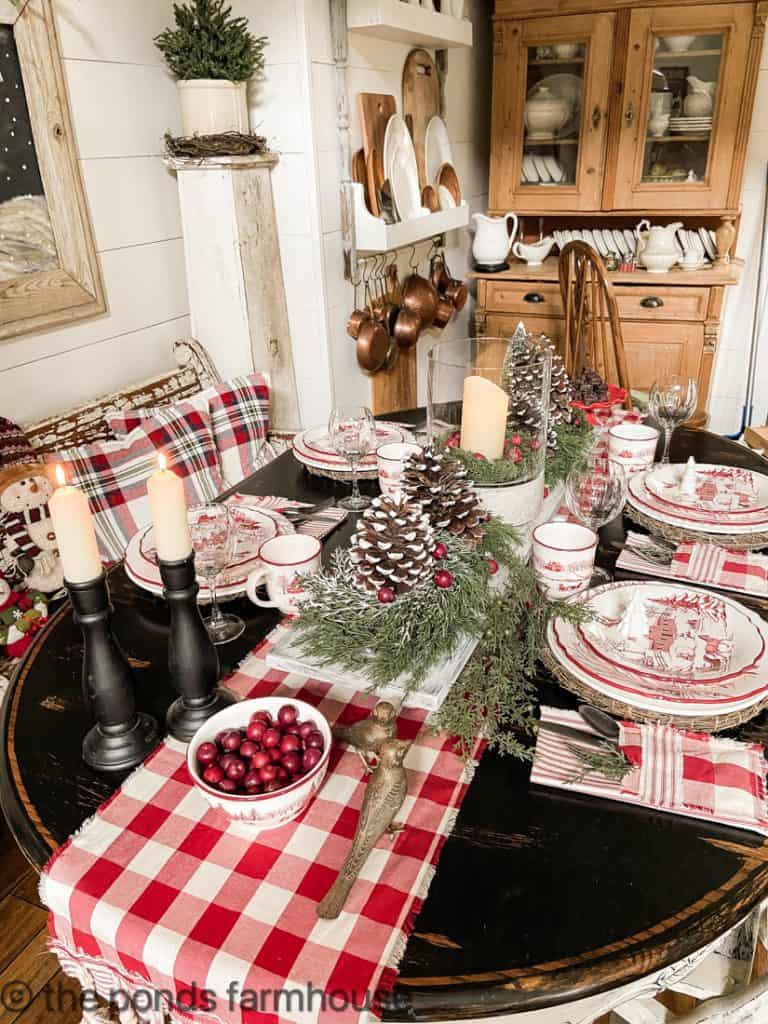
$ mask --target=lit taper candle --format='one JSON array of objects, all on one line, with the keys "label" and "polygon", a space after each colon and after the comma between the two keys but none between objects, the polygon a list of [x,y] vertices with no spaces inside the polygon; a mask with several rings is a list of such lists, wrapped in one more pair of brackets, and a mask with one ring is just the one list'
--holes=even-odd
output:
[{"label": "lit taper candle", "polygon": [[49,508],[57,541],[64,577],[67,582],[78,584],[94,580],[102,574],[102,565],[87,497],[80,489],[67,484],[63,468],[58,464],[54,470],[58,485],[49,502]]},{"label": "lit taper candle", "polygon": [[188,557],[192,551],[192,544],[187,515],[187,508],[182,480],[171,470],[167,468],[167,460],[161,452],[158,456],[158,468],[149,479],[147,486],[154,529],[155,545],[158,558],[166,562],[180,561]]}]

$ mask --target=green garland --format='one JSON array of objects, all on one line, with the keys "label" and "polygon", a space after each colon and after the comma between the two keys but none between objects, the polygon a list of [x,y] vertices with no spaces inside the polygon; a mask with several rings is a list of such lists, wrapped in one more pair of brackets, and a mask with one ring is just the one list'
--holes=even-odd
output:
[{"label": "green garland", "polygon": [[[536,474],[541,454],[532,443],[538,440],[529,433],[510,429],[507,433],[507,446],[512,456],[496,460],[487,460],[459,447],[450,446],[451,453],[467,470],[469,476],[475,484],[482,486],[505,484],[532,477]],[[594,431],[581,413],[574,410],[572,423],[562,423],[554,427],[558,445],[546,451],[545,470],[545,482],[550,488],[564,480],[575,464],[585,456],[594,442]]]},{"label": "green garland", "polygon": [[[295,629],[298,649],[321,663],[367,674],[373,691],[400,678],[407,691],[419,685],[437,659],[454,652],[462,636],[477,636],[481,642],[435,717],[434,726],[456,738],[456,748],[468,757],[480,732],[492,748],[522,758],[531,754],[519,734],[534,732],[537,703],[534,680],[537,659],[544,644],[546,629],[553,615],[580,622],[588,616],[583,606],[546,601],[538,592],[533,571],[515,555],[516,531],[494,517],[489,520],[480,550],[474,551],[449,533],[437,537],[448,549],[447,557],[434,564],[436,569],[446,569],[453,575],[454,585],[444,590],[425,582],[386,606],[354,584],[348,550],[335,553],[330,572],[302,577],[306,595]],[[502,588],[491,585],[494,578],[490,559],[505,567],[508,576]]]}]

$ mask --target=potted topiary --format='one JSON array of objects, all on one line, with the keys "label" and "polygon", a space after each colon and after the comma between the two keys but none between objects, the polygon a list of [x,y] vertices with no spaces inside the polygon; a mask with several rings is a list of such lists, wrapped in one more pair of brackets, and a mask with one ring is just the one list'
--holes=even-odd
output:
[{"label": "potted topiary", "polygon": [[216,134],[228,131],[248,132],[247,81],[264,66],[263,50],[267,42],[266,37],[257,37],[249,31],[246,17],[232,17],[231,6],[225,6],[225,0],[191,0],[183,4],[174,4],[175,28],[168,28],[155,38],[155,42],[178,82],[184,134]]}]

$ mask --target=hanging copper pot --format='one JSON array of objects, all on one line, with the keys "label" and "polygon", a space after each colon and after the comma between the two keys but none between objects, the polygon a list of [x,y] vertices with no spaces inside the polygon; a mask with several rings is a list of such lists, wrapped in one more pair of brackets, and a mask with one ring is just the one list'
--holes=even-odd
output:
[{"label": "hanging copper pot", "polygon": [[380,301],[373,306],[373,318],[384,325],[388,333],[392,334],[394,329],[394,325],[397,319],[400,309],[394,302],[388,301]]},{"label": "hanging copper pot", "polygon": [[466,303],[468,295],[467,287],[463,282],[456,279],[451,279],[444,292],[446,299],[451,302],[456,311],[461,311]]},{"label": "hanging copper pot", "polygon": [[451,301],[446,298],[441,297],[438,302],[436,312],[432,326],[441,330],[449,323],[455,312],[455,308]]},{"label": "hanging copper pot", "polygon": [[371,319],[371,314],[369,310],[355,309],[350,316],[347,323],[347,332],[350,337],[357,340],[362,326],[365,322]]},{"label": "hanging copper pot", "polygon": [[422,328],[426,329],[431,325],[437,308],[438,294],[431,282],[416,273],[412,273],[408,276],[403,284],[402,292],[403,294],[402,303],[405,309],[419,316]]},{"label": "hanging copper pot", "polygon": [[361,326],[357,339],[356,353],[359,366],[364,370],[370,373],[376,373],[384,366],[389,350],[390,337],[384,326],[379,322],[369,319]]},{"label": "hanging copper pot", "polygon": [[437,252],[432,258],[430,266],[430,277],[433,287],[440,293],[442,293],[451,280],[443,255]]},{"label": "hanging copper pot", "polygon": [[418,342],[422,327],[422,322],[420,316],[416,313],[406,308],[402,308],[397,316],[393,330],[393,334],[399,346],[406,348],[413,347]]}]

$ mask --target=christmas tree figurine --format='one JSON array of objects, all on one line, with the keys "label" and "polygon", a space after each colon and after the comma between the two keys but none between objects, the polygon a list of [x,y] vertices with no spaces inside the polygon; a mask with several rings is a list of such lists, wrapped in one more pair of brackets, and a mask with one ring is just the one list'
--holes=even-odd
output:
[{"label": "christmas tree figurine", "polygon": [[572,386],[561,356],[556,351],[551,341],[543,334],[535,338],[527,333],[521,321],[509,343],[502,370],[502,386],[510,396],[508,423],[513,430],[538,432],[545,411],[541,406],[542,378],[544,363],[541,358],[542,352],[549,352],[551,356],[550,390],[548,403],[547,436],[548,448],[557,447],[556,426],[572,422]]},{"label": "christmas tree figurine", "polygon": [[361,588],[379,596],[383,603],[382,591],[388,596],[406,593],[419,583],[431,578],[434,572],[432,553],[435,546],[435,535],[428,518],[417,504],[402,503],[383,496],[375,499],[359,520],[350,547],[350,555],[355,573],[355,581]]},{"label": "christmas tree figurine", "polygon": [[448,532],[457,536],[472,547],[476,547],[482,538],[488,514],[481,504],[463,466],[448,454],[437,452],[431,448],[426,448],[422,453],[411,456],[405,466],[401,486],[404,497],[419,504],[435,530]]}]

